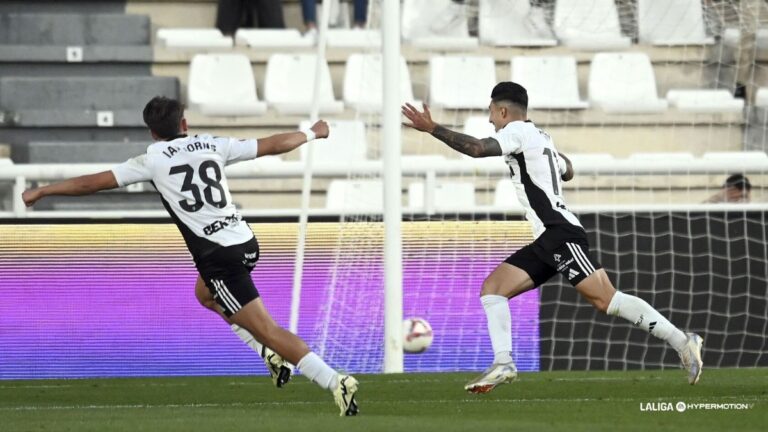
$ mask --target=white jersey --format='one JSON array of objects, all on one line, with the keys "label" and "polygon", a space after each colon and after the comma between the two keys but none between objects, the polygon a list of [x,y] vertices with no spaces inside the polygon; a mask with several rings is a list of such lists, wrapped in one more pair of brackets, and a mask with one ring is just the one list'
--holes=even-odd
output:
[{"label": "white jersey", "polygon": [[526,219],[532,223],[535,238],[541,235],[547,227],[559,225],[566,225],[582,227],[576,216],[566,208],[562,194],[561,177],[566,171],[566,164],[557,151],[550,136],[529,121],[515,121],[509,123],[492,137],[499,142],[506,162],[510,169],[512,179],[518,199],[526,212]]},{"label": "white jersey", "polygon": [[162,197],[163,204],[180,230],[195,260],[219,246],[228,246],[245,243],[255,236],[249,226],[243,221],[232,200],[224,170],[225,166],[235,162],[252,159],[257,156],[258,143],[255,139],[245,140],[223,137],[215,137],[207,135],[182,136],[166,141],[157,142],[148,146],[146,154],[135,157],[111,169],[118,183],[122,186],[144,181],[151,181]]}]

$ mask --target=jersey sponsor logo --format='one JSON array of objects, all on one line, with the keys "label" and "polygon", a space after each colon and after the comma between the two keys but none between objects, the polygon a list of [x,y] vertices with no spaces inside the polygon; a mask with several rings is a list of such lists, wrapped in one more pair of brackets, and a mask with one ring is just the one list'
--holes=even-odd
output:
[{"label": "jersey sponsor logo", "polygon": [[554,258],[555,262],[558,262],[559,263],[561,259],[561,255],[559,254],[554,254]]},{"label": "jersey sponsor logo", "polygon": [[569,269],[568,280],[572,280],[572,279],[580,274],[579,272],[573,269]]},{"label": "jersey sponsor logo", "polygon": [[232,226],[237,226],[242,218],[240,214],[234,214],[213,222],[207,226],[202,229],[205,235],[209,236],[227,227]]}]

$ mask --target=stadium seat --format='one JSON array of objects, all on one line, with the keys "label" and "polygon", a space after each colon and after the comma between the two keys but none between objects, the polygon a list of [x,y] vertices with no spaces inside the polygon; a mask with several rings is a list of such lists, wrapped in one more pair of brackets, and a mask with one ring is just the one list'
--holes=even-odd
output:
[{"label": "stadium seat", "polygon": [[152,62],[152,50],[149,45],[150,35],[150,24],[148,16],[118,14],[27,13],[0,14],[0,57],[6,61],[44,62],[48,63],[113,62]]},{"label": "stadium seat", "polygon": [[227,48],[233,46],[233,39],[229,36],[224,36],[220,30],[215,28],[160,28],[156,34],[156,43],[171,48]]},{"label": "stadium seat", "polygon": [[[330,131],[328,139],[318,139],[309,144],[300,147],[301,159],[305,161],[309,150],[313,151],[313,164],[332,163],[342,162],[347,163],[353,163],[366,160],[367,146],[366,126],[364,122],[357,120],[328,120]],[[301,121],[300,130],[311,127],[311,121]]]},{"label": "stadium seat", "polygon": [[714,38],[706,36],[701,0],[638,0],[637,6],[639,38],[640,43],[655,45],[709,45],[714,43]]},{"label": "stadium seat", "polygon": [[498,181],[495,188],[494,197],[494,206],[509,209],[522,210],[523,208],[518,199],[517,196],[514,185],[511,179],[506,178]]},{"label": "stadium seat", "polygon": [[445,50],[464,50],[478,47],[478,38],[469,37],[469,32],[466,5],[449,0],[404,0],[402,6],[402,36],[405,41],[413,45],[424,49]]},{"label": "stadium seat", "polygon": [[328,29],[327,42],[328,47],[341,48],[376,48],[380,47],[382,43],[381,38],[381,31],[377,29]]},{"label": "stadium seat", "polygon": [[430,75],[430,100],[433,105],[451,109],[486,109],[489,103],[491,91],[496,84],[496,75],[495,62],[492,57],[468,56],[436,56],[429,59]]},{"label": "stadium seat", "polygon": [[41,127],[62,126],[104,127],[122,126],[145,127],[140,109],[153,97],[159,95],[175,98],[179,97],[178,79],[174,77],[157,77],[132,76],[126,77],[97,78],[93,77],[4,77],[0,78],[0,110],[13,112],[12,124],[16,126],[37,126]]},{"label": "stadium seat", "polygon": [[[312,54],[273,54],[268,60],[265,79],[264,91],[265,99],[269,105],[275,108],[282,114],[298,114],[305,115],[309,114],[312,108],[313,89],[315,81],[316,55]],[[326,114],[336,114],[343,111],[343,102],[335,100],[330,73],[327,62],[323,61],[321,65],[320,82],[320,112]]]},{"label": "stadium seat", "polygon": [[18,161],[24,163],[115,163],[122,162],[132,157],[145,153],[150,141],[140,142],[135,141],[123,142],[81,141],[73,142],[51,141],[31,141],[24,148],[26,154],[18,155]]},{"label": "stadium seat", "polygon": [[[473,211],[475,208],[475,187],[473,182],[438,182],[434,185],[433,198],[434,209],[440,210],[463,211]],[[415,210],[424,208],[426,204],[425,189],[425,183],[421,182],[414,182],[409,185],[408,192],[408,206]]]},{"label": "stadium seat", "polygon": [[682,111],[695,112],[742,112],[745,104],[744,99],[735,98],[731,92],[727,90],[681,89],[670,89],[667,94],[667,99],[670,105]]},{"label": "stadium seat", "polygon": [[563,44],[576,48],[596,50],[618,49],[628,47],[631,43],[630,38],[622,35],[616,5],[613,0],[556,0],[553,26],[555,33]]},{"label": "stadium seat", "polygon": [[255,81],[251,64],[247,56],[240,54],[198,54],[193,57],[190,67],[188,87],[188,97],[190,108],[196,110],[205,115],[214,116],[250,116],[263,114],[266,110],[266,104],[258,100]]},{"label": "stadium seat", "polygon": [[3,29],[0,33],[0,44],[7,45],[50,46],[83,46],[90,45],[113,46],[148,45],[150,24],[149,17],[142,15],[112,14],[31,13],[11,13],[2,16]]},{"label": "stadium seat", "polygon": [[592,60],[588,83],[590,104],[607,112],[622,113],[652,113],[665,111],[668,106],[667,100],[658,99],[655,76],[651,62],[647,54],[641,53],[597,53]]},{"label": "stadium seat", "polygon": [[486,116],[471,116],[466,118],[463,129],[463,133],[479,139],[488,138],[495,134],[495,130],[494,125],[489,122],[489,118]]},{"label": "stadium seat", "polygon": [[569,153],[565,155],[573,162],[574,168],[581,164],[600,163],[610,163],[615,160],[614,156],[608,153]]},{"label": "stadium seat", "polygon": [[310,39],[303,37],[297,29],[259,29],[244,28],[236,30],[235,39],[236,45],[242,45],[254,48],[304,48],[313,46],[314,42]]},{"label": "stadium seat", "polygon": [[[347,60],[345,70],[343,85],[343,100],[346,105],[358,111],[365,112],[380,112],[382,108],[383,92],[383,67],[381,54],[351,54]],[[400,56],[400,81],[401,93],[400,100],[404,102],[414,102],[410,73],[404,57]]]},{"label": "stadium seat", "polygon": [[681,163],[693,161],[695,159],[692,153],[686,152],[639,152],[637,153],[632,153],[629,157],[630,160],[637,161],[660,161]]},{"label": "stadium seat", "polygon": [[480,0],[479,7],[479,34],[481,43],[493,46],[555,46],[557,42],[542,13],[539,17],[536,12],[541,12],[543,8],[531,8],[529,0]]},{"label": "stadium seat", "polygon": [[523,56],[512,57],[511,65],[512,75],[511,79],[515,82],[519,83],[527,89],[529,95],[529,107],[535,109],[583,109],[588,107],[588,103],[579,99],[579,94],[576,58],[569,56],[533,57]]},{"label": "stadium seat", "polygon": [[768,155],[763,151],[738,151],[734,152],[707,152],[703,154],[702,159],[706,160],[715,161],[730,160],[728,161],[739,160],[749,161],[760,160],[768,160]]},{"label": "stadium seat", "polygon": [[757,91],[755,97],[755,105],[758,107],[768,107],[768,87],[760,87]]},{"label": "stadium seat", "polygon": [[355,211],[362,212],[366,211],[379,212],[383,211],[383,185],[381,180],[332,180],[329,185],[327,192],[326,203],[326,209],[341,211]]}]

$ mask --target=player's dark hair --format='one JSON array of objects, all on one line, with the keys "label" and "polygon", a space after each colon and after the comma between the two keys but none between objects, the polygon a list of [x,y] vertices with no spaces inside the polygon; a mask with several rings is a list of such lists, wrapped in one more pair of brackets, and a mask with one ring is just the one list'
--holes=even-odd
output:
[{"label": "player's dark hair", "polygon": [[728,177],[722,187],[731,187],[736,188],[743,191],[744,190],[751,191],[752,186],[748,178],[742,174],[733,174]]},{"label": "player's dark hair", "polygon": [[148,128],[156,135],[164,139],[173,137],[179,134],[180,122],[184,113],[184,106],[177,100],[161,96],[156,96],[147,103],[143,111],[143,119]]},{"label": "player's dark hair", "polygon": [[491,95],[491,99],[495,102],[505,101],[514,104],[523,110],[523,112],[527,111],[528,103],[528,95],[526,89],[522,86],[516,83],[509,81],[498,83],[493,89]]}]

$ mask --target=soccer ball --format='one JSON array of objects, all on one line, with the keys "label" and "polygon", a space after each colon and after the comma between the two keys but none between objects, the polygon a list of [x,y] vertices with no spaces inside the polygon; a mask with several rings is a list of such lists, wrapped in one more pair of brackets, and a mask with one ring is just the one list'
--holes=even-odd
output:
[{"label": "soccer ball", "polygon": [[403,322],[403,350],[408,353],[420,353],[429,348],[433,340],[433,333],[430,324],[424,319],[415,317],[406,319]]}]

